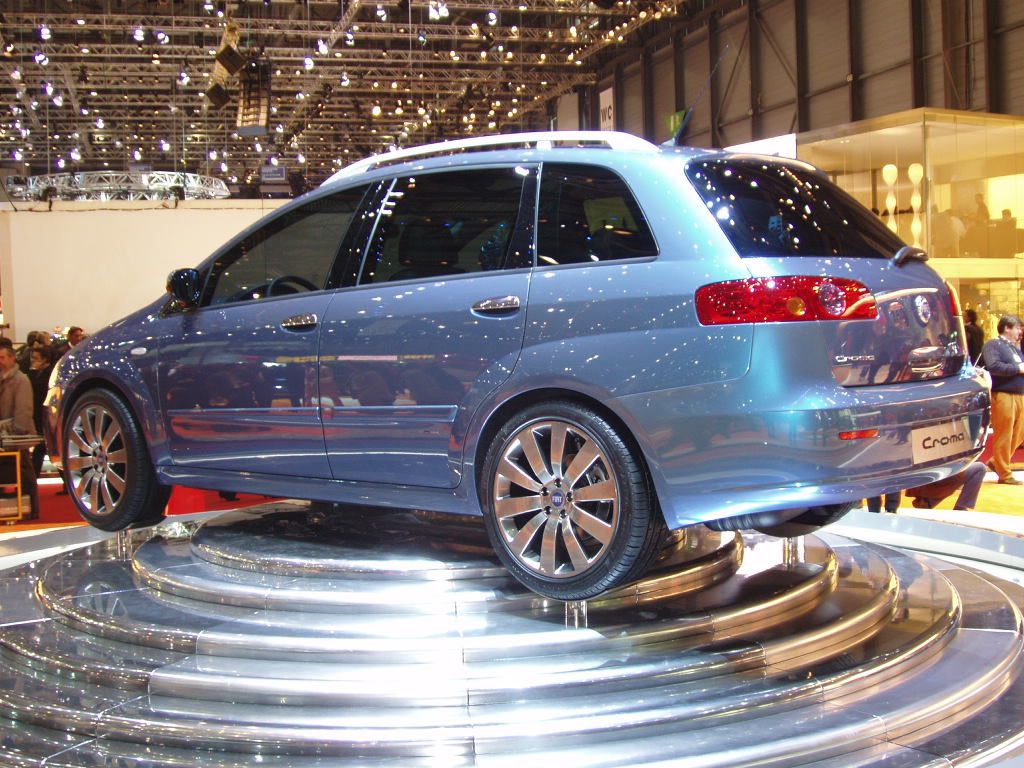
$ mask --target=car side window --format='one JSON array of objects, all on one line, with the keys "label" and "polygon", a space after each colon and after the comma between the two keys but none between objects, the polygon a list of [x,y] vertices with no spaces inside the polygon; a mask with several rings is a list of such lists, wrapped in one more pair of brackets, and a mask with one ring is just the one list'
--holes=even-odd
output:
[{"label": "car side window", "polygon": [[275,218],[238,242],[215,261],[205,292],[206,304],[220,304],[258,300],[270,297],[324,289],[343,239],[368,187],[362,186],[319,198]]},{"label": "car side window", "polygon": [[359,283],[363,284],[423,278],[433,278],[506,268],[506,258],[519,214],[526,170],[506,167],[399,176],[384,202],[378,226],[365,261]]},{"label": "car side window", "polygon": [[542,166],[538,223],[538,262],[541,266],[592,262],[654,256],[658,253],[655,241],[636,199],[624,181],[611,170],[597,166],[547,163]]}]

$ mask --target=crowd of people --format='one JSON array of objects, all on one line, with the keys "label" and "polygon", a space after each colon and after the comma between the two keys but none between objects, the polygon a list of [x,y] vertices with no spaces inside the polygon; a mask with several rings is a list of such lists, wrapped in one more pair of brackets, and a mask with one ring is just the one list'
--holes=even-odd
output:
[{"label": "crowd of people", "polygon": [[[17,349],[11,339],[0,336],[0,436],[13,435],[18,436],[41,435],[43,427],[43,411],[50,375],[57,360],[71,348],[86,337],[81,327],[73,326],[62,336],[55,337],[47,331],[30,331],[24,345]],[[40,440],[35,446],[22,449],[21,472],[22,493],[29,496],[31,510],[22,519],[34,519],[38,517],[38,497],[36,479],[40,474],[45,456],[45,447]],[[13,462],[0,462],[0,485],[8,489],[0,490],[0,497],[13,497],[17,491],[8,488],[18,482]]]}]

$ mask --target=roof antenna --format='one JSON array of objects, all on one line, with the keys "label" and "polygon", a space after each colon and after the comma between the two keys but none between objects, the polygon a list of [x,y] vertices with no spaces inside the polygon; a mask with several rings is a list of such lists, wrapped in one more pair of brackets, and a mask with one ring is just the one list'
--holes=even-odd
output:
[{"label": "roof antenna", "polygon": [[730,45],[727,43],[720,53],[715,64],[692,105],[685,108],[683,118],[678,129],[672,138],[664,142],[662,146],[674,147],[675,146],[684,146],[683,140],[696,107],[700,103],[706,92],[714,75]]}]

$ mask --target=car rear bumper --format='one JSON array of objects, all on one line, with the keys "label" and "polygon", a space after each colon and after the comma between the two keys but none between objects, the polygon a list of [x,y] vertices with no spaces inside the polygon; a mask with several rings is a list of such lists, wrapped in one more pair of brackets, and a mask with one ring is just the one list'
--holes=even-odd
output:
[{"label": "car rear bumper", "polygon": [[[808,391],[782,409],[767,396],[743,389],[752,383],[744,380],[694,398],[692,392],[679,390],[626,398],[620,402],[652,442],[643,446],[668,526],[674,528],[724,517],[847,502],[941,480],[965,468],[984,448],[989,420],[990,394],[981,376],[964,375],[939,381],[853,390],[842,388]],[[912,437],[927,434],[926,429],[958,420],[963,424],[969,437],[941,451],[938,458],[923,460],[919,449],[916,457]],[[843,440],[840,433],[857,431],[867,436]]]}]

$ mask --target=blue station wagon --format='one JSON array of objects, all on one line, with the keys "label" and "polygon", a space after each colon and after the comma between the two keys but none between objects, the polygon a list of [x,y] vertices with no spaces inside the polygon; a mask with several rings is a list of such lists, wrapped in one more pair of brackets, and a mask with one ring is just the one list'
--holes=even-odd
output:
[{"label": "blue station wagon", "polygon": [[939,480],[965,468],[983,448],[990,399],[985,379],[969,365],[957,297],[926,259],[814,168],[798,161],[654,144],[613,132],[562,132],[467,139],[375,156],[343,169],[319,188],[267,216],[197,266],[172,272],[167,295],[89,338],[62,359],[51,381],[49,449],[62,463],[72,497],[86,520],[105,531],[159,522],[172,485],[483,516],[495,553],[520,581],[540,594],[559,599],[584,599],[636,578],[652,564],[669,530],[697,524],[797,536],[838,519],[865,497]]}]

